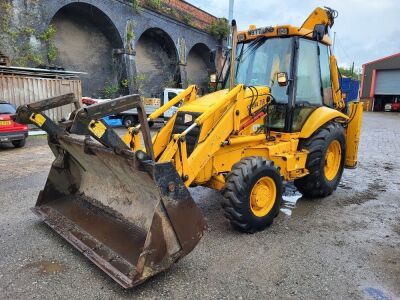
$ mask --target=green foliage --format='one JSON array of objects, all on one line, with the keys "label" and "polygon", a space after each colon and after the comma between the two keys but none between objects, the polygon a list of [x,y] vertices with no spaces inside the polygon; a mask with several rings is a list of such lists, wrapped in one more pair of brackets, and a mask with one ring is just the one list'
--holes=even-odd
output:
[{"label": "green foliage", "polygon": [[161,0],[146,0],[146,3],[149,7],[157,10],[161,8]]},{"label": "green foliage", "polygon": [[54,38],[56,34],[56,29],[54,25],[49,25],[49,27],[42,33],[40,37],[43,41],[48,42],[52,41]]},{"label": "green foliage", "polygon": [[12,9],[13,9],[12,5],[9,1],[5,1],[0,4],[0,10],[2,13],[0,14],[1,26],[2,31],[7,35],[13,40],[15,40],[18,36],[18,35],[17,31],[11,30],[10,26],[11,24]]},{"label": "green foliage", "polygon": [[123,79],[121,82],[121,86],[125,89],[129,87],[129,83],[128,79]]},{"label": "green foliage", "polygon": [[119,91],[119,87],[118,84],[112,83],[108,83],[108,81],[104,87],[103,92],[103,96],[106,98],[114,98],[118,95]]},{"label": "green foliage", "polygon": [[361,74],[357,71],[350,68],[339,67],[339,70],[342,76],[347,77],[349,77],[355,80],[360,80],[361,76]]},{"label": "green foliage", "polygon": [[212,36],[214,36],[217,40],[221,40],[227,37],[229,37],[228,36],[230,32],[230,28],[227,19],[223,18],[219,18],[211,24],[209,30]]},{"label": "green foliage", "polygon": [[[13,64],[19,66],[27,66],[32,65],[36,66],[45,64],[46,60],[45,53],[33,47],[30,43],[30,38],[35,37],[45,43],[47,48],[47,58],[49,62],[53,62],[58,55],[58,50],[53,42],[56,32],[56,28],[51,25],[41,34],[37,33],[35,29],[26,25],[20,28],[15,28],[12,23],[13,9],[12,1],[8,0],[2,0],[0,3],[0,33],[2,41],[4,40],[4,44],[13,49],[14,55]],[[29,11],[18,17],[28,19],[32,17]],[[30,5],[37,5],[39,0],[30,0],[26,2]]]},{"label": "green foliage", "polygon": [[30,37],[28,36],[34,35],[36,34],[36,30],[33,28],[27,26],[23,27],[20,31],[20,33],[24,35]]},{"label": "green foliage", "polygon": [[133,82],[134,82],[135,89],[139,94],[143,95],[144,93],[144,86],[147,82],[148,79],[146,75],[142,73],[138,73],[134,78]]},{"label": "green foliage", "polygon": [[193,18],[193,16],[187,13],[182,13],[181,17],[183,22],[187,24],[190,24]]},{"label": "green foliage", "polygon": [[54,39],[57,31],[54,25],[49,25],[49,27],[40,35],[40,39],[44,41],[46,43],[47,49],[47,58],[49,62],[49,63],[53,63],[57,58],[59,53],[58,49],[54,43]]},{"label": "green foliage", "polygon": [[41,54],[35,51],[29,43],[27,43],[22,46],[20,50],[20,54],[17,58],[13,60],[13,64],[17,66],[26,66],[30,64],[38,65],[42,65],[44,63],[43,58]]},{"label": "green foliage", "polygon": [[132,4],[133,12],[136,13],[140,14],[143,10],[143,8],[142,8],[140,0],[132,0]]},{"label": "green foliage", "polygon": [[132,42],[135,38],[136,36],[134,31],[136,24],[136,22],[134,21],[128,21],[126,36],[126,40],[128,52],[132,53],[131,52],[133,51],[132,46]]},{"label": "green foliage", "polygon": [[50,63],[52,63],[57,59],[58,55],[58,48],[52,43],[48,45],[47,56],[48,59]]}]

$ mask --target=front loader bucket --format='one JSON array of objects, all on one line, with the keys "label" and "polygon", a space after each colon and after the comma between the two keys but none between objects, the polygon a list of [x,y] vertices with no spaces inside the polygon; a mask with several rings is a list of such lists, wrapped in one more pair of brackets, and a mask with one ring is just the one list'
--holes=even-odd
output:
[{"label": "front loader bucket", "polygon": [[38,215],[51,227],[104,271],[125,288],[133,287],[155,274],[168,268],[176,261],[190,252],[202,237],[205,226],[205,221],[199,209],[194,202],[172,164],[156,164],[149,160],[145,165],[138,162],[134,154],[128,151],[118,154],[100,145],[68,137],[59,139],[60,145],[52,148],[62,151],[64,157],[63,168],[52,166],[44,189],[40,194],[33,211]]},{"label": "front loader bucket", "polygon": [[[157,163],[152,159],[129,150],[107,147],[90,139],[85,135],[76,135],[58,128],[48,118],[29,113],[30,106],[17,112],[20,120],[30,118],[47,130],[49,134],[49,145],[56,158],[51,168],[45,187],[40,193],[33,211],[46,223],[123,287],[129,288],[139,284],[148,278],[168,268],[175,262],[187,254],[197,245],[203,234],[206,224],[201,212],[194,202],[172,163]],[[76,111],[77,116],[82,112]]]}]

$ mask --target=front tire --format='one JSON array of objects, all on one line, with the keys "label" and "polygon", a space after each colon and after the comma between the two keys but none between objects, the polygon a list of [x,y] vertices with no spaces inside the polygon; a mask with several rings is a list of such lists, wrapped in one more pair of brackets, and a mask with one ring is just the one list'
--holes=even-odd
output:
[{"label": "front tire", "polygon": [[343,173],[346,153],[346,147],[344,129],[342,125],[336,122],[331,122],[326,125],[315,132],[310,138],[300,141],[299,149],[304,149],[309,151],[306,164],[309,174],[306,176],[294,181],[295,186],[305,197],[312,198],[325,197],[331,194],[337,187],[341,179]]},{"label": "front tire", "polygon": [[261,157],[248,157],[235,164],[226,178],[225,187],[222,192],[223,196],[222,206],[225,211],[225,215],[228,219],[234,228],[244,232],[251,233],[262,230],[271,225],[274,218],[278,215],[282,199],[282,180],[279,171],[273,164],[273,162],[268,161]]},{"label": "front tire", "polygon": [[16,148],[20,148],[24,147],[26,143],[26,139],[21,139],[23,140],[18,140],[12,141],[13,146]]}]

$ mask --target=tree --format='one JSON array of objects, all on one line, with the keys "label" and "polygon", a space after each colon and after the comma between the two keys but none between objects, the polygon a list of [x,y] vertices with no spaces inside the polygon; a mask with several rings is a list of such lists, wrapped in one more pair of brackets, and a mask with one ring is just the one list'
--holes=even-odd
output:
[{"label": "tree", "polygon": [[349,77],[355,80],[360,80],[361,76],[360,72],[351,68],[339,67],[339,70],[342,76],[347,77]]}]

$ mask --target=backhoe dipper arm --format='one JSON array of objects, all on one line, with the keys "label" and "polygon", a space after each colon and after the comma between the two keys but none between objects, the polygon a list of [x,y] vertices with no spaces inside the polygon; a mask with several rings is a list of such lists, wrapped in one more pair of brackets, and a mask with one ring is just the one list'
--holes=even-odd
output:
[{"label": "backhoe dipper arm", "polygon": [[340,84],[339,81],[339,72],[338,70],[336,57],[332,54],[331,53],[330,60],[330,70],[332,81],[332,85],[333,101],[336,109],[341,110],[343,110],[345,106],[345,102],[344,102]]},{"label": "backhoe dipper arm", "polygon": [[326,27],[326,33],[328,33],[328,28],[332,27],[334,23],[334,20],[337,16],[337,11],[334,10],[330,8],[326,7],[325,8],[317,7],[309,16],[304,22],[300,28],[300,29],[304,28],[308,29],[313,32],[315,25],[325,25]]}]

